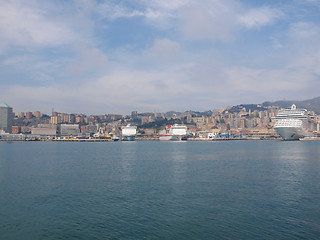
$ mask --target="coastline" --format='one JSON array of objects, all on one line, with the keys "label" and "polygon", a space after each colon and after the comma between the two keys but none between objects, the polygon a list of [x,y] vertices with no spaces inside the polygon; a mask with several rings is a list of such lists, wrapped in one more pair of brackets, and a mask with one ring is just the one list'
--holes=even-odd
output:
[{"label": "coastline", "polygon": [[[13,140],[5,139],[0,139],[0,142],[122,142],[121,140],[117,141],[115,141],[111,139],[17,139]],[[205,142],[234,141],[268,141],[276,140],[278,141],[283,139],[279,138],[261,138],[255,137],[257,138],[219,138],[215,139],[195,138],[191,138],[182,142]],[[154,138],[150,137],[146,138],[136,137],[135,141],[160,141],[159,138]],[[312,138],[308,137],[309,138],[304,138],[298,139],[301,141],[320,141],[320,137],[316,137]],[[167,141],[170,142],[178,142],[176,141]]]}]

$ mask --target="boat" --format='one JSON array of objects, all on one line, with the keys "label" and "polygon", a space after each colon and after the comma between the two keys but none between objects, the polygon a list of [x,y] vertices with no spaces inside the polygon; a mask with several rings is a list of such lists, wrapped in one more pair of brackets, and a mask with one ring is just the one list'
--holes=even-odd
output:
[{"label": "boat", "polygon": [[314,136],[314,131],[319,130],[319,123],[314,119],[314,115],[305,109],[297,109],[295,104],[293,104],[290,109],[280,110],[275,118],[276,122],[275,123],[274,128],[279,135],[285,140],[298,140],[301,138]]},{"label": "boat", "polygon": [[166,141],[176,141],[187,140],[187,136],[186,130],[187,132],[187,127],[183,125],[180,125],[177,124],[173,125],[169,125],[163,130],[159,132],[159,140]]},{"label": "boat", "polygon": [[108,136],[105,131],[105,129],[100,127],[97,133],[93,134],[93,137],[96,139],[107,139],[108,137]]},{"label": "boat", "polygon": [[135,139],[137,126],[131,126],[129,123],[127,126],[123,126],[122,129],[122,141],[134,141]]},{"label": "boat", "polygon": [[121,139],[119,137],[114,135],[111,139],[114,141],[119,141]]}]

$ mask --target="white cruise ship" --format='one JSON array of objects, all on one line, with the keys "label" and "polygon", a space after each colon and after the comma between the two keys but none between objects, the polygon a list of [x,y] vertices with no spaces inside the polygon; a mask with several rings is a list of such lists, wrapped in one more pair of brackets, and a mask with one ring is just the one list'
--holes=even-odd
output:
[{"label": "white cruise ship", "polygon": [[295,104],[293,104],[290,109],[280,110],[275,118],[276,122],[274,128],[281,137],[285,140],[298,140],[301,138],[314,136],[313,132],[319,128],[318,123],[314,120],[314,116],[309,113],[306,109],[297,109]]},{"label": "white cruise ship", "polygon": [[122,129],[122,140],[125,141],[133,141],[135,140],[136,132],[137,127],[135,126],[131,126],[129,123],[127,126],[123,126]]},{"label": "white cruise ship", "polygon": [[159,140],[166,141],[174,141],[187,140],[186,134],[187,128],[187,127],[183,125],[178,125],[176,124],[172,126],[171,125],[167,126],[165,130],[160,131],[159,136]]}]

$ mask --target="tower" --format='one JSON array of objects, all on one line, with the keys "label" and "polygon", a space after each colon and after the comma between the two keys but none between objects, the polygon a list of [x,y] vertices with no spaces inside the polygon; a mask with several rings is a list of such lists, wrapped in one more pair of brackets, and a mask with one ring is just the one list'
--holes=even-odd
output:
[{"label": "tower", "polygon": [[13,116],[13,112],[11,107],[10,107],[5,103],[1,103],[0,106],[0,130],[2,130],[8,133],[10,133],[12,132]]}]

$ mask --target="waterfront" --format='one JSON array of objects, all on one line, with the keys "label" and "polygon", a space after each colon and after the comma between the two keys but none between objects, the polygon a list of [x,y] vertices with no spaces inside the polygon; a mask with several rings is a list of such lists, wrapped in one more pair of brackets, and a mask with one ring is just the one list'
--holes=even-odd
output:
[{"label": "waterfront", "polygon": [[141,141],[135,142],[22,142],[0,143],[0,232],[3,239],[317,239],[320,233],[320,143],[316,141],[288,142],[275,140],[271,141],[178,142]]}]

